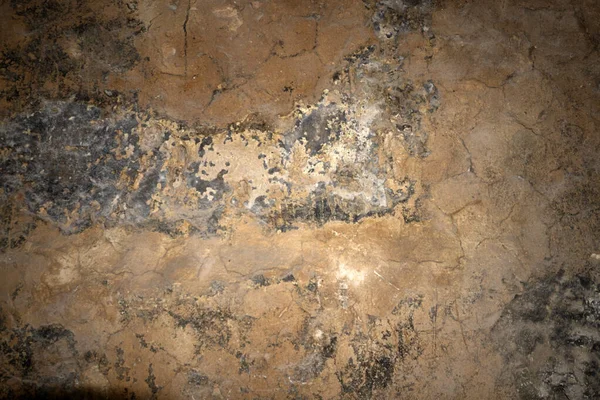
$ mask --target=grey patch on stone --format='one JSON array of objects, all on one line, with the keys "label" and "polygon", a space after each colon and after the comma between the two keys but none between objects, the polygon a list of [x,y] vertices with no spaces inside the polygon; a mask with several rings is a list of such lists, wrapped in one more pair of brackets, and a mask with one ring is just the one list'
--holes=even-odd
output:
[{"label": "grey patch on stone", "polygon": [[273,206],[274,201],[268,199],[266,195],[262,195],[257,197],[254,201],[254,203],[251,209],[252,213],[259,214],[269,209]]},{"label": "grey patch on stone", "polygon": [[428,35],[433,35],[430,33],[431,19],[431,14],[433,7],[433,0],[383,0],[377,2],[374,7],[375,11],[372,21],[375,32],[380,41],[384,43],[388,41],[395,41],[398,36],[409,32],[420,31]]},{"label": "grey patch on stone", "polygon": [[262,274],[258,274],[260,275],[256,275],[251,278],[252,283],[257,287],[265,287],[270,285],[271,281]]},{"label": "grey patch on stone", "polygon": [[388,111],[393,118],[397,132],[402,139],[406,149],[411,156],[416,156],[422,158],[427,157],[430,153],[427,147],[427,143],[429,135],[422,127],[423,112],[421,111],[424,105],[429,113],[435,112],[441,106],[440,96],[437,88],[432,81],[427,81],[420,87],[415,87],[412,82],[407,80],[390,86],[386,90],[386,106]]},{"label": "grey patch on stone", "polygon": [[294,369],[294,373],[293,380],[298,382],[305,383],[310,381],[317,377],[323,370],[325,366],[325,359],[323,355],[319,352],[312,352],[303,359]]},{"label": "grey patch on stone", "polygon": [[346,115],[333,104],[327,106],[319,105],[317,109],[311,110],[307,115],[300,115],[293,130],[285,135],[282,142],[285,149],[290,151],[296,142],[300,141],[304,143],[310,155],[314,155],[318,153],[325,144],[339,137],[340,131],[340,124],[346,121]]},{"label": "grey patch on stone", "polygon": [[[134,124],[124,121],[118,123],[100,119],[100,109],[85,104],[60,102],[49,104],[40,111],[27,115],[21,115],[11,122],[0,126],[0,137],[2,141],[2,149],[7,151],[8,156],[2,159],[0,167],[3,171],[0,182],[5,194],[9,195],[23,189],[27,208],[34,213],[39,213],[43,208],[48,218],[62,226],[67,233],[78,232],[90,225],[92,219],[108,216],[113,210],[115,203],[124,196],[125,192],[117,183],[122,173],[133,174],[138,168],[137,158],[117,158],[113,151],[131,146],[138,152],[137,137],[130,134],[125,142],[117,143],[117,129],[129,134]],[[67,225],[67,221],[74,211],[79,217]]]},{"label": "grey patch on stone", "polygon": [[186,181],[188,186],[192,187],[201,194],[206,194],[208,189],[212,189],[211,195],[213,200],[205,199],[200,199],[199,204],[199,208],[206,209],[212,207],[213,203],[221,201],[225,193],[230,191],[229,186],[225,183],[224,176],[229,172],[223,168],[217,175],[217,177],[211,180],[204,180],[195,176],[195,174],[186,174]]},{"label": "grey patch on stone", "polygon": [[358,196],[350,199],[344,198],[332,192],[323,182],[305,199],[301,201],[291,201],[284,202],[279,209],[269,209],[268,219],[272,221],[278,221],[277,229],[288,230],[299,222],[315,223],[319,226],[331,221],[357,222],[366,217],[381,216],[392,213],[397,205],[408,201],[414,193],[414,183],[407,179],[405,188],[395,192],[387,188],[388,198],[387,204],[383,206],[366,200]]},{"label": "grey patch on stone", "polygon": [[220,281],[211,281],[210,288],[210,295],[214,296],[222,293],[225,289],[225,283]]},{"label": "grey patch on stone", "polygon": [[436,111],[441,105],[439,92],[433,81],[429,80],[423,84],[423,88],[425,89],[426,95],[427,100],[429,104],[429,112]]},{"label": "grey patch on stone", "polygon": [[200,158],[204,157],[205,154],[207,149],[211,151],[213,151],[213,138],[210,136],[205,136],[207,137],[203,137],[200,143],[199,147],[198,154]]},{"label": "grey patch on stone", "polygon": [[424,132],[414,129],[412,125],[406,124],[398,124],[397,126],[398,132],[403,139],[404,142],[409,153],[414,156],[425,157],[429,155],[429,152],[426,147],[426,143],[428,139],[428,135],[427,132]]},{"label": "grey patch on stone", "polygon": [[[56,388],[60,391],[73,388],[80,376],[79,366],[76,358],[78,354],[76,347],[75,334],[58,323],[35,328],[25,324],[22,328],[18,326],[10,330],[4,330],[5,335],[0,339],[0,353],[5,361],[3,368],[6,368],[0,376],[0,397],[5,398],[12,398],[5,392],[9,387],[8,383],[14,376],[18,376],[35,381],[35,385],[23,385],[24,396],[19,398],[32,398],[37,388]],[[48,360],[55,360],[50,366]]]},{"label": "grey patch on stone", "polygon": [[15,200],[9,200],[0,196],[0,253],[10,249],[16,249],[26,242],[28,236],[37,226],[35,219],[30,215],[26,216],[17,214],[17,211],[20,206],[19,202]]},{"label": "grey patch on stone", "polygon": [[149,202],[156,189],[156,185],[159,183],[165,182],[165,176],[160,171],[162,164],[160,161],[157,166],[146,173],[139,185],[138,190],[130,194],[129,198],[127,201],[127,215],[128,219],[136,223],[141,223],[150,215],[150,209]]},{"label": "grey patch on stone", "polygon": [[[31,114],[23,114],[0,125],[0,150],[5,154],[0,161],[0,183],[2,202],[8,204],[21,195],[25,198],[22,206],[38,218],[54,223],[66,234],[78,233],[97,222],[110,226],[127,224],[154,229],[172,234],[177,233],[185,217],[181,215],[168,216],[158,213],[151,215],[153,198],[167,185],[167,171],[163,169],[165,155],[161,148],[164,142],[160,140],[145,152],[141,150],[136,130],[138,123],[134,114],[116,118],[105,118],[97,107],[75,102],[49,102],[42,109]],[[218,220],[223,209],[222,200],[229,188],[223,179],[228,170],[221,170],[213,180],[203,180],[194,176],[198,165],[190,165],[190,171],[184,171],[187,185],[204,194],[211,188],[210,196],[200,199],[191,230],[213,235],[218,229]],[[143,156],[149,159],[150,167],[143,171],[139,161]],[[0,242],[1,248],[18,245]],[[161,202],[170,200],[159,196]]]},{"label": "grey patch on stone", "polygon": [[193,370],[188,373],[188,383],[198,386],[204,386],[208,385],[210,381],[208,377],[208,376],[205,375],[195,370]]},{"label": "grey patch on stone", "polygon": [[[567,398],[600,398],[600,294],[600,283],[587,273],[577,276],[567,277],[560,273],[528,284],[523,293],[517,295],[505,308],[500,318],[492,330],[492,336],[506,361],[504,377],[514,382],[520,399]],[[545,360],[533,360],[531,356],[538,346],[546,346],[552,355]]]}]

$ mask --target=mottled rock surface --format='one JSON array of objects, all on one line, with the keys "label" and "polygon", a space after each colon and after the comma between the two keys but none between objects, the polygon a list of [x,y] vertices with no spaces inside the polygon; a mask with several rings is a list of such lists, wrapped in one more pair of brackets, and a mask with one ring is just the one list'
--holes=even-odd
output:
[{"label": "mottled rock surface", "polygon": [[600,138],[598,131],[600,104],[600,6],[592,0],[517,1],[341,0],[267,1],[30,0],[1,2],[0,105],[0,398],[249,399],[263,398],[378,399],[595,399],[600,397]]}]

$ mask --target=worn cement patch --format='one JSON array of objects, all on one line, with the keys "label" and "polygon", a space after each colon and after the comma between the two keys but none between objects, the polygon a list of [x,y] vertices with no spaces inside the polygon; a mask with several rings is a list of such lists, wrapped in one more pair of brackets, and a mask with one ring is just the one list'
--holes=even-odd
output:
[{"label": "worn cement patch", "polygon": [[0,98],[4,104],[0,129],[0,347],[0,397],[7,398],[368,398],[554,399],[597,398],[599,189],[598,88],[598,6],[591,1],[497,2],[400,1],[190,2],[105,1],[93,2],[4,2],[0,8],[5,19],[0,67]]}]

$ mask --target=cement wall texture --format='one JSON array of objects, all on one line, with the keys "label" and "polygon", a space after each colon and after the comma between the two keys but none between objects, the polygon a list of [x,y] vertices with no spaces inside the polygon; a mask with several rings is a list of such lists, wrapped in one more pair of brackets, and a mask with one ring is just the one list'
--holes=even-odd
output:
[{"label": "cement wall texture", "polygon": [[600,392],[600,3],[596,0],[4,0],[0,6],[0,399],[599,399]]}]

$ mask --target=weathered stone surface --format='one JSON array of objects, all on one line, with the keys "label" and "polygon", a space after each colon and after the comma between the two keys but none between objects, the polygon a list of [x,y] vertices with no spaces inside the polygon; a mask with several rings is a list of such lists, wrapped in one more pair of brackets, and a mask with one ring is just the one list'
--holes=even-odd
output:
[{"label": "weathered stone surface", "polygon": [[337,398],[592,399],[600,396],[598,365],[600,222],[598,109],[600,105],[597,4],[589,1],[465,2],[400,0],[368,1],[41,1],[0,3],[3,22],[0,62],[0,293],[0,398]]}]

